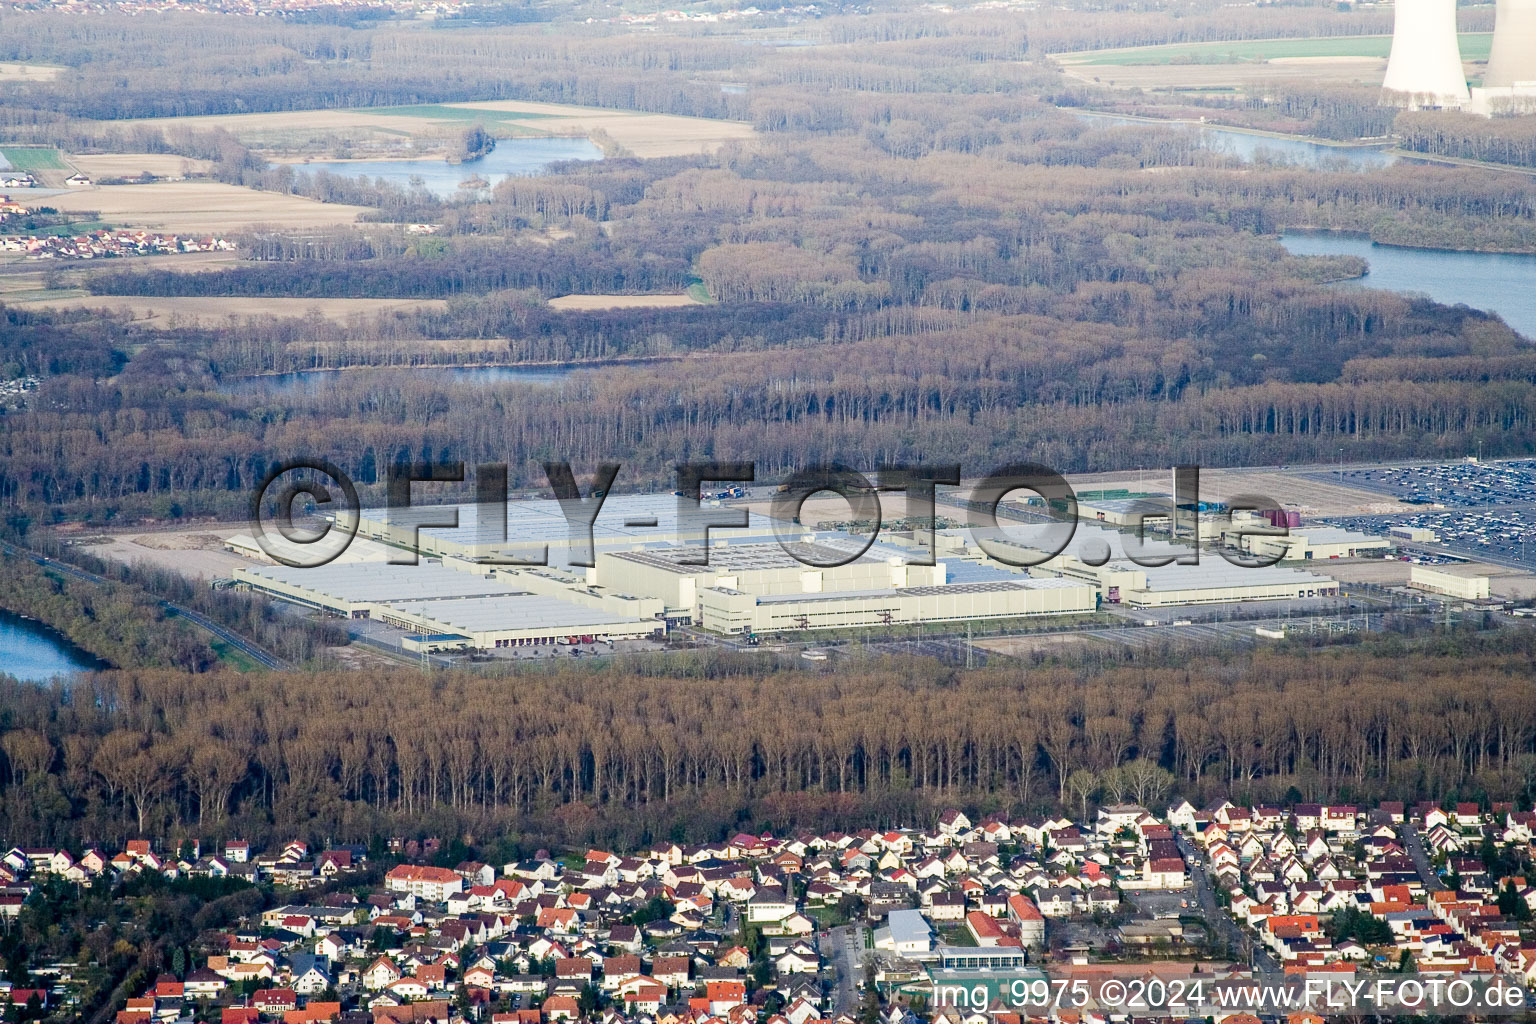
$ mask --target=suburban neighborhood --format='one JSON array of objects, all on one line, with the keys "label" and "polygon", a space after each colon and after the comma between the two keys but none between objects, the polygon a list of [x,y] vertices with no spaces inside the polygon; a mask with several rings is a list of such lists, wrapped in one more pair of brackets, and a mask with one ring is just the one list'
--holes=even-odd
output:
[{"label": "suburban neighborhood", "polygon": [[[13,848],[0,861],[0,919],[10,924],[69,886],[120,885],[139,876],[262,892],[263,908],[230,927],[206,930],[185,958],[145,980],[116,1013],[116,1024],[310,1022],[549,1024],[578,1020],[617,1024],[793,1024],[921,1021],[1020,1024],[1022,1017],[1001,1007],[958,1009],[936,998],[944,985],[978,970],[1094,979],[1111,970],[1161,978],[1244,979],[1260,974],[1385,971],[1444,977],[1499,977],[1528,987],[1536,983],[1536,944],[1530,925],[1536,890],[1526,879],[1536,814],[1503,805],[1297,804],[1285,809],[1176,801],[1159,815],[1133,803],[1102,805],[1091,818],[972,819],[957,809],[944,812],[931,828],[776,836],[743,834],[698,847],[662,842],[638,851],[545,851],[501,864],[457,859],[439,839],[396,839],[318,849],[298,840],[259,851],[243,840],[129,841],[122,850]],[[68,964],[1,986],[13,1020],[69,1004],[73,982]],[[1108,1010],[1029,1017],[1043,1020],[1111,1019]]]}]

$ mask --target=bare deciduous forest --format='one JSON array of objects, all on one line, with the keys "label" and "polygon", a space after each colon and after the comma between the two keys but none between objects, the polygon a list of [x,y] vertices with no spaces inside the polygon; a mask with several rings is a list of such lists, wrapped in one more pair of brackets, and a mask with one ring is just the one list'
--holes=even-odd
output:
[{"label": "bare deciduous forest", "polygon": [[[276,459],[314,454],[338,461],[376,501],[386,466],[407,459],[509,462],[514,487],[542,486],[544,459],[625,463],[624,487],[669,488],[675,462],[748,459],[764,482],[810,464],[962,463],[970,473],[1031,459],[1065,472],[1190,463],[1219,466],[1353,459],[1530,453],[1536,446],[1536,355],[1496,317],[1391,293],[1334,286],[1363,272],[1360,260],[1291,257],[1277,239],[1287,228],[1350,231],[1395,244],[1487,251],[1536,252],[1536,181],[1487,169],[1411,166],[1353,172],[1240,163],[1174,128],[1121,126],[1079,116],[1080,108],[1124,109],[1125,97],[1062,76],[1047,54],[1093,47],[1388,32],[1388,12],[1341,12],[1332,5],[1239,9],[1201,2],[1180,10],[834,16],[803,27],[818,46],[757,46],[705,29],[636,38],[614,26],[300,24],[207,16],[8,15],[0,27],[0,58],[62,64],[59,78],[9,86],[0,127],[10,141],[210,160],[218,181],[371,208],[350,228],[241,235],[239,264],[196,274],[118,260],[83,277],[99,311],[0,310],[0,378],[42,377],[42,385],[0,416],[0,506],[12,537],[66,520],[97,524],[243,513],[249,492]],[[1454,635],[1301,653],[1024,663],[960,673],[929,662],[867,662],[830,675],[713,655],[499,676],[381,669],[198,674],[212,655],[193,635],[152,643],[153,593],[188,602],[312,667],[334,635],[293,636],[255,603],[132,572],[105,598],[17,568],[0,601],[32,610],[122,668],[57,690],[6,684],[0,698],[0,820],[7,837],[57,842],[144,832],[362,836],[393,830],[492,832],[624,845],[649,837],[704,837],[745,822],[783,828],[912,823],[942,803],[1018,812],[1064,800],[1069,776],[1086,770],[1106,796],[1233,795],[1248,799],[1530,796],[1536,753],[1528,640]],[[146,118],[491,100],[541,101],[738,120],[758,131],[711,154],[559,164],[542,177],[507,180],[483,202],[272,165],[261,145],[222,129]],[[1396,129],[1419,152],[1531,165],[1530,120],[1383,112],[1373,94],[1284,88],[1248,103],[1204,101],[1171,109],[1347,139]],[[441,298],[445,308],[346,319],[246,317],[215,327],[133,320],[112,308],[124,297]],[[408,368],[476,363],[589,364],[557,385],[447,385]],[[566,294],[678,293],[691,288],[708,302],[675,309],[556,310],[546,300]],[[317,390],[274,396],[232,386],[247,375],[358,367]],[[817,728],[782,728],[786,707]]]},{"label": "bare deciduous forest", "polygon": [[[895,825],[953,804],[1019,814],[1067,800],[1067,778],[1086,770],[1109,799],[1226,795],[1258,801],[1439,797],[1528,799],[1536,774],[1536,709],[1530,701],[1530,643],[1470,633],[1433,640],[1388,639],[1365,649],[1054,665],[958,672],[927,661],[874,661],[824,674],[718,654],[681,655],[646,667],[558,668],[504,677],[384,670],[357,675],[272,674],[255,685],[235,673],[189,676],[155,670],[103,673],[64,691],[13,685],[4,690],[5,829],[48,842],[138,834],[387,834],[390,829],[438,829],[576,843],[703,839],[745,822],[780,829]],[[816,729],[783,728],[787,708]]]}]

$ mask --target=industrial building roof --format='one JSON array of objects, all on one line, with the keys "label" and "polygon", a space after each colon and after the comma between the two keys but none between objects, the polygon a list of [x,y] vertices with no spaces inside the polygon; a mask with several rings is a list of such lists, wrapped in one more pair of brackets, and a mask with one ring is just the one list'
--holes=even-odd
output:
[{"label": "industrial building roof", "polygon": [[881,589],[879,590],[860,590],[828,591],[812,593],[797,593],[766,595],[756,595],[756,603],[760,605],[786,603],[813,602],[865,599],[896,599],[910,592],[905,590]]},{"label": "industrial building roof", "polygon": [[1077,588],[1090,585],[1079,580],[1059,578],[1016,578],[1006,581],[993,581],[976,583],[906,588],[898,592],[920,597],[959,594],[993,593],[1014,590],[1039,590]]},{"label": "industrial building roof", "polygon": [[[1308,580],[1314,580],[1321,584],[1333,584],[1333,579],[1298,569],[1275,567],[1250,568],[1231,564],[1218,556],[1207,554],[1198,565],[1172,565],[1144,569],[1148,591],[1167,591],[1223,589],[1239,587],[1298,585]],[[1128,562],[1116,567],[1130,571],[1139,567]]]},{"label": "industrial building roof", "polygon": [[[1128,543],[1135,545],[1136,538],[1130,534],[1088,522],[1078,522],[1066,546],[1059,557],[1069,557],[1091,564],[1101,564],[1106,561],[1129,561]],[[1060,533],[1064,524],[1001,524],[996,535],[988,537],[989,541],[1041,552],[1060,544]],[[1179,556],[1193,553],[1194,549],[1188,545],[1153,536],[1143,539],[1135,553],[1142,559],[1170,555]]]},{"label": "industrial building roof", "polygon": [[584,627],[633,623],[639,620],[579,605],[542,595],[519,594],[507,596],[466,598],[461,600],[434,602],[402,601],[391,602],[389,607],[401,615],[442,625],[462,633],[548,628],[574,630]]},{"label": "industrial building roof", "polygon": [[1116,513],[1121,515],[1140,513],[1149,517],[1169,518],[1172,514],[1171,499],[1164,495],[1160,500],[1149,498],[1125,498],[1101,500],[1083,500],[1078,502],[1080,510],[1096,510]]},{"label": "industrial building roof", "polygon": [[[504,542],[510,546],[545,543],[562,548],[569,542],[570,527],[559,501],[549,499],[506,502],[506,539],[501,536],[500,505],[494,506],[483,517],[477,504],[421,505],[399,510],[369,509],[360,514],[365,523],[408,527],[429,522],[457,520],[457,527],[422,527],[431,537],[463,545],[496,545]],[[672,495],[612,495],[605,499],[593,524],[594,541],[631,539],[636,543],[663,539],[679,531],[679,498]],[[762,533],[773,528],[771,519],[748,512],[748,529]],[[731,527],[711,527],[711,537],[732,531]],[[704,514],[721,511],[705,503],[700,511]]]},{"label": "industrial building roof", "polygon": [[[699,559],[706,553],[701,545],[606,553],[612,557],[635,562],[684,575],[721,571],[745,571],[802,568],[815,569],[777,543],[758,543],[754,544],[711,545],[708,550],[708,565],[684,564],[684,558]],[[795,550],[817,560],[832,562],[846,556],[847,552],[818,544],[796,543]],[[858,561],[877,561],[866,556]]]},{"label": "industrial building roof", "polygon": [[[1082,581],[1058,578],[1016,578],[1009,581],[997,581],[981,583],[914,587],[891,589],[833,591],[761,595],[755,597],[758,604],[766,604],[910,597],[925,597],[1003,592],[1017,590],[1038,590],[1076,588],[1089,586]],[[739,592],[723,588],[709,588],[734,595]]]},{"label": "industrial building roof", "polygon": [[335,563],[313,568],[277,566],[255,566],[243,568],[243,577],[254,577],[321,594],[346,603],[383,603],[401,599],[427,600],[477,596],[527,594],[526,589],[507,577],[488,577],[477,573],[461,572],[426,562],[413,566],[369,563]]},{"label": "industrial building roof", "polygon": [[972,561],[945,559],[946,583],[951,584],[1010,581],[1020,579],[1018,573]]},{"label": "industrial building roof", "polygon": [[1331,526],[1291,528],[1288,532],[1290,536],[1305,538],[1308,543],[1313,545],[1324,544],[1330,545],[1339,544],[1386,544],[1391,542],[1385,538]]}]

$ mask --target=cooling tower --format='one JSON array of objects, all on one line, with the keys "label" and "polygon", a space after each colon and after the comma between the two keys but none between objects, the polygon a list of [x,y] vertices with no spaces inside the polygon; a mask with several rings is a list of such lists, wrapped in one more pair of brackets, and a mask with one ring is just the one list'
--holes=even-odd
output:
[{"label": "cooling tower", "polygon": [[[1396,0],[1393,43],[1383,89],[1405,95],[1411,106],[1461,107],[1470,99],[1460,53],[1456,21],[1456,0]],[[1518,3],[1527,3],[1531,0],[1514,0]]]},{"label": "cooling tower", "polygon": [[1536,0],[1498,0],[1495,30],[1487,73],[1483,84],[1485,88],[1511,88],[1523,83],[1536,83]]}]

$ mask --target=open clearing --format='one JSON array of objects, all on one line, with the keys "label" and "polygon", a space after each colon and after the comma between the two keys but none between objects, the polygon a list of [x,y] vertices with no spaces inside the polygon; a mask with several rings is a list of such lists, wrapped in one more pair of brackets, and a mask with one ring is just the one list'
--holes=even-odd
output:
[{"label": "open clearing", "polygon": [[1066,654],[1091,639],[1083,636],[1057,634],[1053,635],[1003,637],[973,641],[973,646],[985,651],[1013,657],[1026,657],[1035,653],[1052,654]]},{"label": "open clearing", "polygon": [[1384,58],[1337,57],[1339,58],[1289,59],[1263,63],[1121,65],[1079,64],[1064,66],[1063,71],[1069,77],[1121,89],[1170,90],[1228,90],[1261,88],[1286,83],[1308,83],[1322,81],[1379,85],[1387,66]]},{"label": "open clearing", "polygon": [[[1117,88],[1138,88],[1150,90],[1212,90],[1260,88],[1279,84],[1323,81],[1379,84],[1391,48],[1390,35],[1253,40],[1060,53],[1053,55],[1068,76]],[[1460,36],[1463,59],[1469,62],[1487,61],[1491,45],[1491,33],[1465,33]]]},{"label": "open clearing", "polygon": [[367,209],[356,206],[320,202],[302,197],[272,193],[216,182],[189,181],[133,185],[104,186],[49,198],[48,203],[62,212],[99,211],[102,219],[116,225],[192,234],[232,233],[262,226],[293,228],[315,228],[353,223]]},{"label": "open clearing", "polygon": [[184,177],[207,173],[212,167],[212,161],[195,159],[172,154],[95,154],[71,156],[70,161],[82,172],[93,178],[114,177],[134,177],[146,172],[157,177]]},{"label": "open clearing", "polygon": [[457,130],[474,121],[525,129],[525,133],[580,137],[602,130],[619,145],[639,157],[689,155],[714,150],[728,140],[750,138],[754,131],[751,125],[737,122],[599,108],[516,101],[493,101],[411,107],[298,111],[146,119],[119,124],[140,124],[160,128],[223,129],[250,143],[299,148],[303,142],[327,136],[358,132],[441,141],[448,129]]},{"label": "open clearing", "polygon": [[[1365,57],[1385,59],[1389,55],[1392,37],[1388,35],[1372,35],[1291,39],[1277,39],[1187,44],[1059,53],[1051,56],[1062,64],[1129,65],[1154,65],[1273,60],[1283,58],[1322,58]],[[1462,57],[1467,61],[1486,61],[1491,48],[1492,33],[1461,33],[1460,40]]]},{"label": "open clearing", "polygon": [[752,126],[744,123],[691,117],[510,101],[463,103],[466,108],[494,112],[525,111],[545,116],[537,125],[541,130],[558,135],[586,135],[600,130],[637,157],[681,156],[713,151],[727,141],[750,138],[754,133]]},{"label": "open clearing", "polygon": [[128,310],[134,319],[153,326],[170,326],[175,323],[219,324],[231,318],[268,317],[304,319],[316,315],[335,321],[343,321],[353,316],[370,316],[393,311],[429,308],[439,310],[446,309],[446,300],[345,298],[185,297],[94,295],[48,296],[12,302],[16,305],[37,308],[47,307]]},{"label": "open clearing", "polygon": [[674,308],[700,304],[689,294],[638,295],[606,294],[588,295],[565,295],[548,300],[548,305],[552,308],[563,310],[594,310],[640,308]]},{"label": "open clearing", "polygon": [[[205,524],[164,530],[119,532],[92,535],[81,530],[59,531],[74,536],[75,542],[94,555],[131,565],[138,563],[200,579],[228,577],[235,568],[267,564],[226,551],[223,543],[232,536],[252,534],[249,525]],[[338,561],[342,563],[358,561],[383,561],[390,555],[387,548],[364,538],[356,538]]]},{"label": "open clearing", "polygon": [[[1312,466],[1294,472],[1287,470],[1202,469],[1200,475],[1200,498],[1207,501],[1226,501],[1238,495],[1269,497],[1282,507],[1300,512],[1304,517],[1350,515],[1383,514],[1415,511],[1415,506],[1407,505],[1385,494],[1307,477],[1326,467]],[[1165,467],[1141,472],[1123,472],[1068,476],[1068,481],[1077,493],[1123,488],[1135,492],[1170,494],[1172,489],[1171,471]]]},{"label": "open clearing", "polygon": [[59,76],[65,69],[59,66],[28,64],[9,62],[0,62],[0,85],[51,81]]}]

